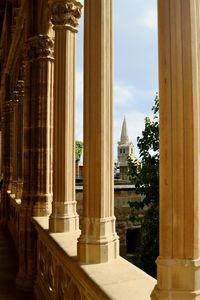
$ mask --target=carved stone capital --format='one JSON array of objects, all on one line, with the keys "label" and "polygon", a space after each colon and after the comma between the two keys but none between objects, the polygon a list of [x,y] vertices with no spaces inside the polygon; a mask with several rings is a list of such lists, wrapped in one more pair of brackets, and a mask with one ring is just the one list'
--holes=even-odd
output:
[{"label": "carved stone capital", "polygon": [[77,28],[79,24],[79,20],[81,16],[81,14],[82,4],[79,2],[75,0],[62,0],[60,1],[51,1],[50,5],[51,5],[52,18],[51,19],[52,23],[56,26],[63,26],[63,25],[67,26],[69,30],[72,30],[73,32],[77,32]]},{"label": "carved stone capital", "polygon": [[54,59],[54,39],[46,35],[39,35],[34,37],[27,39],[29,40],[25,43],[24,52],[24,59],[27,60],[31,61],[39,59],[44,59],[48,58],[50,59]]}]

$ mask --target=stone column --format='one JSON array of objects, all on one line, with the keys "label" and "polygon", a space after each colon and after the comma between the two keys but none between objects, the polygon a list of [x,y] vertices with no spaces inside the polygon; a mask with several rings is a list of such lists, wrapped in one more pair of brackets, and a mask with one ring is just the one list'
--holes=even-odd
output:
[{"label": "stone column", "polygon": [[12,181],[11,194],[14,195],[16,194],[17,186],[17,178],[18,180],[17,171],[17,147],[18,139],[19,137],[17,133],[18,121],[18,113],[19,95],[18,91],[14,90],[12,94],[13,100],[13,118],[12,131],[13,135],[12,142],[12,161],[13,161],[12,165],[13,170],[12,175]]},{"label": "stone column", "polygon": [[20,211],[19,228],[19,272],[16,281],[17,287],[25,289],[32,289],[35,277],[36,267],[35,263],[36,239],[35,232],[31,223],[32,216],[48,216],[50,213],[52,198],[52,136],[53,92],[53,72],[54,58],[53,53],[54,43],[53,38],[42,34],[27,39],[25,50],[26,63],[25,72],[25,92],[23,106],[23,133],[24,147],[23,176],[24,180],[23,189],[22,202]]},{"label": "stone column", "polygon": [[[5,225],[7,224],[9,211],[8,208],[8,197],[7,192],[10,191],[11,186],[12,174],[11,161],[12,163],[12,154],[11,149],[12,151],[11,142],[12,142],[10,132],[10,128],[11,128],[10,124],[11,118],[13,114],[13,105],[12,101],[8,100],[4,100],[2,104],[2,165],[3,179],[3,183],[1,189],[1,225]],[[7,97],[8,99],[8,94]]]},{"label": "stone column", "polygon": [[53,138],[54,142],[53,153],[53,200],[52,213],[49,222],[49,227],[51,232],[71,232],[79,230],[79,219],[76,211],[75,190],[75,67],[76,45],[76,34],[82,6],[80,2],[73,0],[62,0],[60,1],[50,1],[52,16],[53,29],[55,30],[55,60],[54,83],[54,133]]},{"label": "stone column", "polygon": [[14,103],[13,96],[11,93],[11,97],[10,100],[6,102],[6,124],[7,122],[6,134],[5,138],[7,137],[7,143],[5,139],[5,159],[6,170],[4,178],[5,178],[7,185],[7,189],[10,193],[11,191],[13,176],[13,142],[14,134],[13,130],[14,126]]},{"label": "stone column", "polygon": [[52,129],[53,121],[52,117],[53,111],[53,68],[54,62],[53,51],[54,43],[53,38],[43,34],[29,38],[26,44],[26,70],[25,99],[23,107],[24,123],[24,179],[23,195],[24,201],[34,204],[33,209],[33,216],[44,216],[49,215],[51,211],[52,193],[52,136],[53,132]]},{"label": "stone column", "polygon": [[199,46],[200,42],[200,0],[158,0],[159,29],[159,74],[160,96],[160,252],[157,261],[157,285],[152,294],[152,299],[166,300],[168,299],[179,300],[200,299],[200,183],[200,96],[200,86],[199,82],[200,64]]},{"label": "stone column", "polygon": [[84,207],[83,211],[84,217],[82,232],[78,245],[78,254],[81,262],[90,263],[98,263],[105,262],[118,257],[119,247],[118,237],[115,230],[113,174],[113,59],[112,4],[112,0],[94,0],[96,1],[85,0],[84,29],[85,27],[84,44],[84,128],[84,189],[83,202]]},{"label": "stone column", "polygon": [[24,81],[23,79],[19,79],[17,82],[18,100],[17,122],[17,146],[16,144],[17,150],[17,180],[16,199],[21,199],[22,197],[23,183],[23,145],[24,141],[23,126],[23,110],[24,90]]}]

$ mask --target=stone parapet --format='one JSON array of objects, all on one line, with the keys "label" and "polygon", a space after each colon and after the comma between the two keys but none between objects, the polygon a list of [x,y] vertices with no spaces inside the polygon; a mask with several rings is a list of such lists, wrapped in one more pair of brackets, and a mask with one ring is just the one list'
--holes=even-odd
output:
[{"label": "stone parapet", "polygon": [[77,260],[77,239],[80,233],[48,233],[48,218],[44,217],[33,218],[33,223],[37,231],[38,237],[37,243],[38,247],[37,276],[34,290],[37,299],[65,299],[66,296],[68,299],[113,300],[129,300],[133,298],[139,300],[149,300],[151,292],[156,281],[151,277],[136,267],[120,257],[107,263],[97,264],[80,264]]}]

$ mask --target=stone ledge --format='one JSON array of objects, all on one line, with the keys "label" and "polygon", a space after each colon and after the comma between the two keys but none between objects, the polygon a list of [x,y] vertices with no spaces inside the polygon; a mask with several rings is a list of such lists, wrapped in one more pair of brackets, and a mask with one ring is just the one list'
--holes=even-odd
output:
[{"label": "stone ledge", "polygon": [[83,283],[83,282],[87,281],[87,287],[95,290],[91,294],[97,299],[129,300],[133,298],[140,300],[146,300],[150,299],[150,295],[157,281],[141,270],[122,258],[121,257],[108,263],[94,264],[80,264],[77,260],[77,234],[69,233],[54,233],[49,234],[48,229],[48,217],[34,217],[33,221],[40,236],[46,242],[48,247],[52,248],[55,252],[55,255],[63,260],[64,259],[69,266],[74,268],[74,274],[79,277],[79,281]]}]

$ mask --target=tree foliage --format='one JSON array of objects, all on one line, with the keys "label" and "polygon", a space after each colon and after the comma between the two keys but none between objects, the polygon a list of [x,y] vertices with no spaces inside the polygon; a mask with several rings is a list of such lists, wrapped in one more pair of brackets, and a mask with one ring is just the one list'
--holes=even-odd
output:
[{"label": "tree foliage", "polygon": [[141,268],[154,277],[156,276],[156,266],[155,261],[158,255],[158,238],[159,208],[158,210],[159,202],[159,117],[158,119],[159,102],[158,95],[156,95],[154,106],[152,108],[154,115],[152,119],[148,117],[145,118],[145,127],[142,132],[142,136],[137,138],[137,145],[139,150],[140,162],[131,160],[131,158],[128,158],[129,170],[129,177],[132,183],[135,184],[135,190],[137,194],[141,194],[143,196],[143,200],[136,202],[131,202],[129,203],[131,210],[130,219],[136,223],[141,225],[141,241],[140,246],[136,249],[135,258],[135,263]]},{"label": "tree foliage", "polygon": [[80,159],[82,154],[83,148],[83,142],[79,141],[76,141],[76,150],[75,148],[76,161],[80,161]]}]

